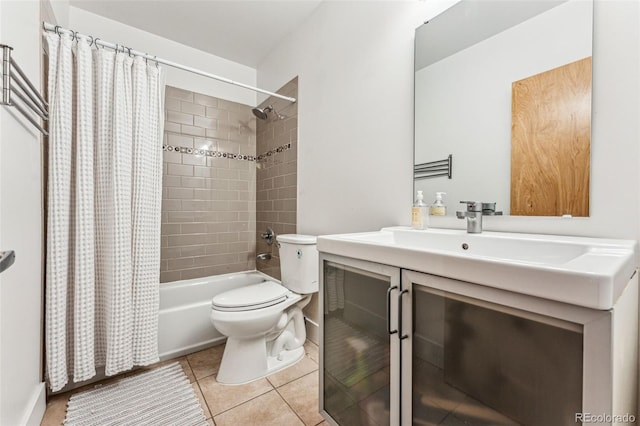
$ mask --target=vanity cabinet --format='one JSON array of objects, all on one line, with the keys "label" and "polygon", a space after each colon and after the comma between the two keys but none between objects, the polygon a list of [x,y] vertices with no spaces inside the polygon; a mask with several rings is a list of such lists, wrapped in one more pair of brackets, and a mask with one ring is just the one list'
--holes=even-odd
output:
[{"label": "vanity cabinet", "polygon": [[391,424],[391,416],[399,416],[400,370],[391,367],[400,364],[400,341],[397,337],[398,301],[391,301],[399,295],[400,281],[400,269],[393,267],[357,260],[325,255],[321,261],[320,277],[323,289],[320,296],[323,313],[320,327],[321,353],[320,395],[321,409],[335,422],[342,425],[377,424]]},{"label": "vanity cabinet", "polygon": [[321,252],[321,305],[320,410],[330,423],[344,425],[506,425],[515,424],[538,425],[614,424],[633,423],[636,415],[637,355],[637,285],[628,285],[612,310],[590,309],[377,263]]}]

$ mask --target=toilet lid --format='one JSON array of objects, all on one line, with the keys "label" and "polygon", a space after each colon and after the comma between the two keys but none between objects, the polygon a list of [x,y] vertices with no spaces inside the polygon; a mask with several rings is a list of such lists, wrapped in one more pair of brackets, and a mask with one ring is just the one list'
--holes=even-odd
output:
[{"label": "toilet lid", "polygon": [[258,284],[255,284],[227,291],[213,297],[211,306],[215,309],[225,311],[241,311],[257,309],[274,305],[287,299],[290,291],[280,284],[272,281],[265,281]]}]

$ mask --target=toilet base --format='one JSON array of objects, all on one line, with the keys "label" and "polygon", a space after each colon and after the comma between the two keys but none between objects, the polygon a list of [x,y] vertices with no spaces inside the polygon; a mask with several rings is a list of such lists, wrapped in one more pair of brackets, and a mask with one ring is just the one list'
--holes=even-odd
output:
[{"label": "toilet base", "polygon": [[235,339],[228,337],[220,367],[216,377],[216,381],[223,384],[232,385],[238,385],[247,383],[259,379],[283,369],[296,363],[304,357],[305,351],[303,346],[290,350],[283,350],[279,357],[267,355],[267,350],[264,339],[246,340]]},{"label": "toilet base", "polygon": [[280,360],[276,357],[268,357],[268,371],[267,375],[271,374],[286,368],[296,363],[302,359],[305,355],[305,351],[304,347],[300,347],[292,350],[285,350],[281,353]]}]

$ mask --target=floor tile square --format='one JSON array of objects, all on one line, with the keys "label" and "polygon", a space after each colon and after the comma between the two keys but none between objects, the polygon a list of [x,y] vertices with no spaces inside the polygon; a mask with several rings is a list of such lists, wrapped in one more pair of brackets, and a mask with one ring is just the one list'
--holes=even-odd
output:
[{"label": "floor tile square", "polygon": [[305,355],[299,362],[280,371],[266,377],[272,385],[277,388],[314,371],[318,370],[318,364],[309,357]]},{"label": "floor tile square", "polygon": [[214,374],[218,371],[224,350],[224,345],[220,345],[188,355],[187,358],[189,364],[194,375],[197,380]]},{"label": "floor tile square", "polygon": [[306,426],[314,426],[323,421],[322,417],[319,413],[319,377],[317,372],[313,372],[304,376],[278,388],[277,390],[280,395],[302,420]]},{"label": "floor tile square", "polygon": [[273,390],[273,388],[266,379],[261,379],[242,385],[225,385],[217,382],[214,375],[198,380],[201,390],[210,411],[215,420],[215,416],[258,396]]},{"label": "floor tile square", "polygon": [[257,425],[264,426],[303,426],[304,424],[274,389],[267,393],[214,417],[214,421],[217,426]]}]

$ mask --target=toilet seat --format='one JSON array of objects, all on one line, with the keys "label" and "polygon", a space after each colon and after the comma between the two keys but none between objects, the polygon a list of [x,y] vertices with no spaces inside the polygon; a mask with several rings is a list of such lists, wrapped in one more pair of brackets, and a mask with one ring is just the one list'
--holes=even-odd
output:
[{"label": "toilet seat", "polygon": [[272,281],[264,281],[264,282],[226,291],[212,298],[212,309],[220,311],[246,311],[259,309],[275,305],[288,299],[292,292],[280,284]]}]

